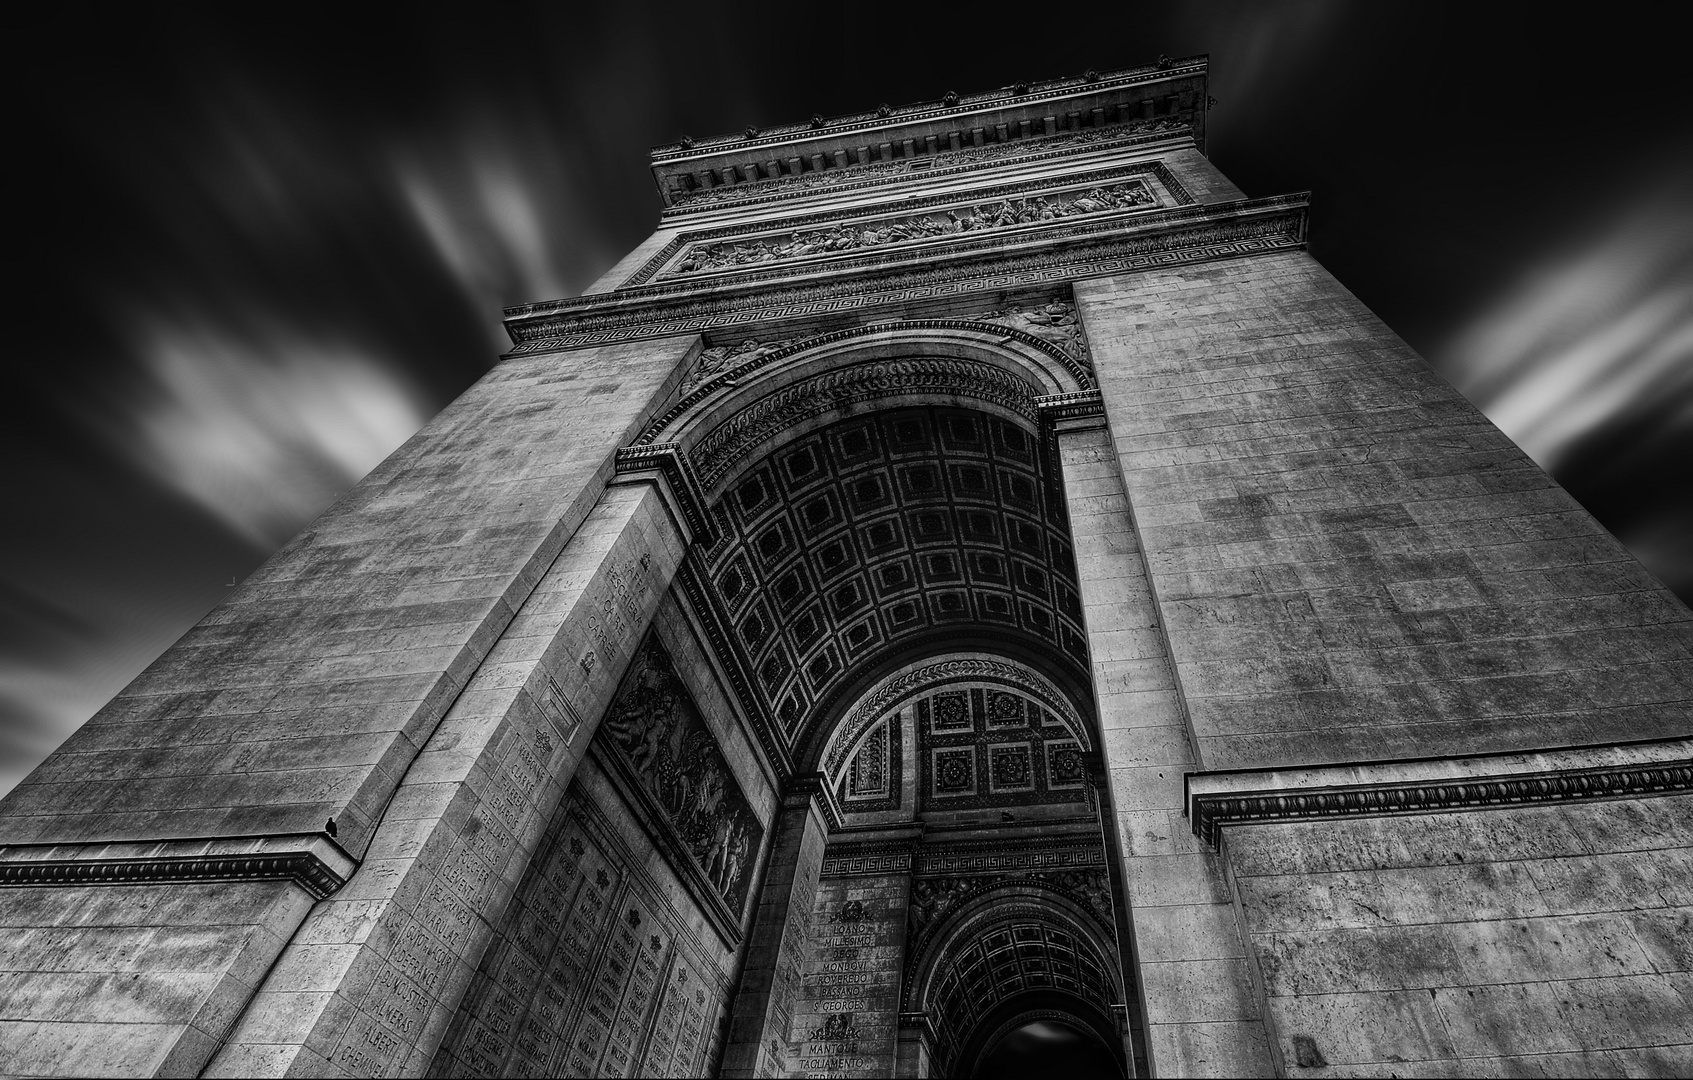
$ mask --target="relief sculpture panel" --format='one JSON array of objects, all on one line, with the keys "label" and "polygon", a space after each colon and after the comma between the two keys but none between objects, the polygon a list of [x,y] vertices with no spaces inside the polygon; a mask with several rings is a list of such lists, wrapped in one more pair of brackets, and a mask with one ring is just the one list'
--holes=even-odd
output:
[{"label": "relief sculpture panel", "polygon": [[1143,181],[1131,180],[1068,191],[1052,191],[1015,198],[1009,197],[941,209],[932,213],[912,214],[843,223],[811,230],[796,230],[788,234],[693,246],[678,260],[672,273],[678,275],[729,269],[739,266],[842,253],[968,233],[1044,223],[1077,216],[1156,207],[1158,199]]},{"label": "relief sculpture panel", "polygon": [[763,839],[763,828],[750,806],[692,696],[675,671],[671,657],[656,634],[649,632],[601,726],[607,743],[673,831],[683,850],[736,918],[743,911],[752,868]]}]

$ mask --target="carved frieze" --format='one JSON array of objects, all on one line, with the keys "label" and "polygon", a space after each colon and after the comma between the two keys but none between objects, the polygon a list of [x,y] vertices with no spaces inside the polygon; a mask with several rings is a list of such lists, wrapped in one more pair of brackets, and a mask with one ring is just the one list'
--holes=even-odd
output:
[{"label": "carved frieze", "polygon": [[749,265],[847,253],[866,249],[1050,222],[1070,217],[1155,207],[1159,200],[1142,180],[1129,180],[1107,185],[966,204],[934,212],[897,215],[849,222],[815,230],[796,230],[790,234],[693,245],[676,260],[670,274],[681,275],[719,271]]}]

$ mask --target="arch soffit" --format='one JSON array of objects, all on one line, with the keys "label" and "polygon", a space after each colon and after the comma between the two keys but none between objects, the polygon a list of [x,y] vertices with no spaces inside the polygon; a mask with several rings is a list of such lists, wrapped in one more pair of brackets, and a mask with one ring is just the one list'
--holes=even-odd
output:
[{"label": "arch soffit", "polygon": [[803,758],[834,780],[878,720],[929,690],[957,682],[996,683],[1031,697],[1058,716],[1087,751],[1094,749],[1094,736],[1086,714],[1058,684],[1030,665],[997,652],[968,651],[934,655],[907,663],[881,677],[854,698],[831,724],[822,725],[810,736],[817,755],[802,749]]},{"label": "arch soffit", "polygon": [[[850,413],[870,411],[884,405],[950,404],[978,408],[1036,427],[1035,400],[1093,390],[1092,373],[1055,343],[1014,328],[956,320],[921,320],[856,328],[795,342],[703,381],[643,432],[635,445],[671,445],[693,460],[708,505],[742,472],[782,443]],[[803,391],[839,390],[856,374],[865,380],[847,403],[814,411],[773,408],[781,399],[807,395]]]},{"label": "arch soffit", "polygon": [[1094,918],[1063,893],[1040,882],[1011,880],[994,884],[959,905],[917,943],[920,953],[916,964],[908,969],[901,1011],[928,1012],[934,1008],[933,997],[938,976],[947,969],[947,958],[1003,924],[1033,919],[1075,935],[1095,952],[1094,958],[1120,1001],[1124,992],[1114,958],[1116,945],[1106,939]]}]

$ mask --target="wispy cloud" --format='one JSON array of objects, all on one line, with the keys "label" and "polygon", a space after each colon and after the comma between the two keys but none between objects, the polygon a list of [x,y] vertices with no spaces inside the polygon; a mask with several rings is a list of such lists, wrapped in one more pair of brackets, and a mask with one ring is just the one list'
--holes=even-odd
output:
[{"label": "wispy cloud", "polygon": [[1584,437],[1622,416],[1651,409],[1676,426],[1693,426],[1693,169],[1682,168],[1611,218],[1586,241],[1552,257],[1460,331],[1440,355],[1448,375],[1499,426],[1548,470],[1556,470]]},{"label": "wispy cloud", "polygon": [[139,464],[264,550],[280,545],[414,432],[428,417],[428,409],[407,380],[343,342],[316,343],[280,326],[256,338],[243,338],[206,325],[161,323],[151,328],[141,347],[143,380],[127,418],[135,438],[123,440]]}]

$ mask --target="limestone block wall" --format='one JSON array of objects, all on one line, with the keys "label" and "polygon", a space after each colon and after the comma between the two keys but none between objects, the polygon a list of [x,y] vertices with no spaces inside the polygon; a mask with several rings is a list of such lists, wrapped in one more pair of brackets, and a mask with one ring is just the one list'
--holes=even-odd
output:
[{"label": "limestone block wall", "polygon": [[1693,697],[1693,615],[1541,470],[1307,254],[1287,253],[1079,282],[1075,290],[1096,364],[1119,470],[1138,533],[1201,768],[1213,770],[1592,744],[1684,734]]},{"label": "limestone block wall", "polygon": [[0,1075],[193,1076],[211,1055],[314,900],[289,880],[0,889]]},{"label": "limestone block wall", "polygon": [[1693,1073],[1693,795],[1341,821],[1233,826],[1224,831],[1232,884],[1246,920],[1281,1064],[1287,1076],[1360,1075],[1474,1076],[1581,1075],[1684,1076]]},{"label": "limestone block wall", "polygon": [[1161,153],[1160,160],[1176,177],[1192,197],[1199,203],[1224,202],[1248,197],[1226,177],[1196,148],[1191,147]]},{"label": "limestone block wall", "polygon": [[1198,767],[1174,671],[1109,435],[1102,422],[1082,421],[1059,433],[1059,450],[1085,618],[1103,758],[1121,865],[1136,986],[1154,1076],[1264,1076],[1274,1074],[1262,1003],[1252,988],[1241,929],[1227,886],[1223,859],[1195,839],[1184,817],[1182,776]]}]

